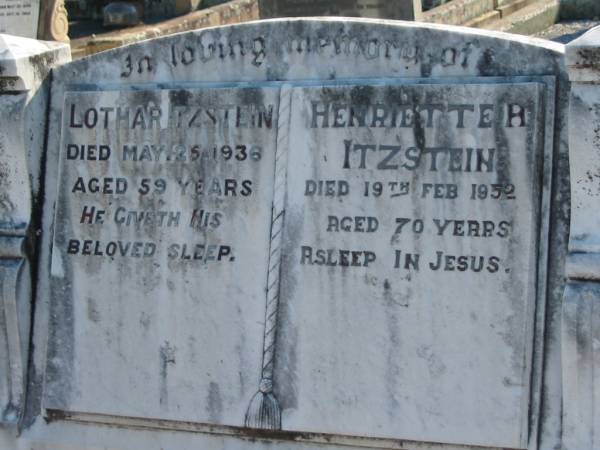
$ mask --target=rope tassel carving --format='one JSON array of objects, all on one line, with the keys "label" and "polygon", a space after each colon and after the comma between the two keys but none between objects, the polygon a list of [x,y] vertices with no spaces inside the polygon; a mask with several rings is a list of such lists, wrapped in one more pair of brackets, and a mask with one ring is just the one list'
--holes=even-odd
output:
[{"label": "rope tassel carving", "polygon": [[272,380],[262,379],[260,383],[259,391],[253,397],[248,408],[245,419],[245,426],[251,428],[277,430],[281,430],[281,411],[277,400],[272,391]]},{"label": "rope tassel carving", "polygon": [[285,201],[287,166],[288,139],[290,112],[291,88],[282,87],[280,98],[277,132],[277,144],[275,160],[275,177],[270,240],[269,267],[267,277],[266,305],[261,378],[259,389],[250,402],[245,418],[245,427],[274,430],[281,430],[281,411],[278,401],[273,392],[273,371],[274,363],[278,313],[282,235],[285,211]]}]

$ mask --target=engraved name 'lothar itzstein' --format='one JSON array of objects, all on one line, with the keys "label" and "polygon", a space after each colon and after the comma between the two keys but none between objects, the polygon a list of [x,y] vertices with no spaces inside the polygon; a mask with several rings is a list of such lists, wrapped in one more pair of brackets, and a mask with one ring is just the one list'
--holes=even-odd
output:
[{"label": "engraved name 'lothar itzstein'", "polygon": [[237,105],[228,104],[205,108],[197,106],[186,106],[171,104],[166,108],[151,104],[124,106],[101,105],[82,109],[76,103],[71,103],[68,107],[68,128],[107,129],[111,128],[120,129],[143,129],[194,128],[209,126],[221,126],[225,128],[272,128],[275,108],[273,104],[259,104]]}]

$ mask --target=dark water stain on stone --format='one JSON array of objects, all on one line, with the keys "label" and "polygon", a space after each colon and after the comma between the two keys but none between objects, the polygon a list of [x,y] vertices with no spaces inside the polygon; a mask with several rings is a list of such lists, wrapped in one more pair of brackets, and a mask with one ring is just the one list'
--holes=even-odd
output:
[{"label": "dark water stain on stone", "polygon": [[169,101],[172,105],[177,106],[188,106],[192,97],[192,93],[188,90],[181,89],[179,90],[175,90],[169,91]]},{"label": "dark water stain on stone", "polygon": [[491,75],[496,74],[498,71],[494,49],[488,48],[483,51],[482,55],[477,63],[477,68],[481,76]]},{"label": "dark water stain on stone", "polygon": [[94,299],[88,296],[87,301],[87,318],[91,321],[95,323],[99,323],[100,321],[100,314],[97,307],[96,303]]},{"label": "dark water stain on stone", "polygon": [[297,347],[299,338],[298,333],[297,317],[294,313],[293,307],[290,303],[290,299],[293,299],[299,283],[298,274],[289,268],[293,266],[295,257],[294,252],[290,250],[298,245],[302,241],[304,214],[302,210],[288,210],[285,217],[286,227],[283,242],[281,278],[277,333],[276,340],[276,350],[274,380],[274,388],[276,396],[282,409],[296,409],[298,402],[297,398],[298,392],[298,371],[297,367],[298,351]]},{"label": "dark water stain on stone", "polygon": [[164,344],[160,347],[159,354],[160,363],[159,364],[160,392],[160,405],[162,409],[168,409],[168,369],[169,365],[175,365],[176,361],[175,356],[176,348],[171,346],[169,342],[165,340]]},{"label": "dark water stain on stone", "polygon": [[218,383],[214,382],[210,382],[209,386],[209,390],[206,403],[207,405],[206,409],[208,414],[211,421],[216,422],[220,420],[222,413],[223,407],[221,395],[220,390]]},{"label": "dark water stain on stone", "polygon": [[[392,418],[399,406],[399,393],[402,382],[402,372],[398,357],[402,352],[402,343],[400,337],[400,320],[397,307],[392,302],[388,301],[385,306],[386,327],[387,335],[389,342],[387,349],[385,369],[385,379],[384,379],[386,394],[386,406],[387,414]],[[390,287],[389,280],[384,280],[384,290],[389,291]]]}]

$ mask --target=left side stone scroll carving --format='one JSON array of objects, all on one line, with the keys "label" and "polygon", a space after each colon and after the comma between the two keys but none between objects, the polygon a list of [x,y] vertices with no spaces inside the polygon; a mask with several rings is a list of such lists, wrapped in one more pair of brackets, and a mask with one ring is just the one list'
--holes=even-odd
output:
[{"label": "left side stone scroll carving", "polygon": [[45,134],[45,124],[49,85],[48,75],[53,65],[70,60],[68,47],[63,44],[42,42],[8,35],[0,35],[0,425],[17,425],[22,415],[26,396],[27,369],[31,323],[32,297],[31,268],[35,263],[35,230],[40,227],[37,221],[36,206],[38,202],[42,158]]},{"label": "left side stone scroll carving", "polygon": [[41,3],[40,8],[40,15],[38,27],[38,39],[62,42],[69,42],[68,31],[69,27],[67,11],[65,5],[64,0],[49,0]]}]

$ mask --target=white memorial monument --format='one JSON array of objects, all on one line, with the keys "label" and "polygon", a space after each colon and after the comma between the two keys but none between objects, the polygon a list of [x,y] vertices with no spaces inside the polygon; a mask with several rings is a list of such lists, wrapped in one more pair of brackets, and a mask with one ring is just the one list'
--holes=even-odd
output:
[{"label": "white memorial monument", "polygon": [[[0,448],[69,449],[289,449],[398,448],[423,450],[597,448],[597,313],[597,156],[597,30],[566,47],[546,41],[453,27],[358,19],[288,19],[256,22],[182,33],[113,50],[53,68],[48,119],[31,124],[6,110],[4,130],[26,130],[44,149],[43,164],[30,187],[18,183],[26,172],[15,159],[2,169],[2,195],[10,199],[14,188],[40,200],[27,205],[3,235],[6,274],[30,263],[34,273],[30,291],[3,280],[6,348],[21,347],[18,359],[0,356],[0,367],[18,368],[20,378],[8,377],[0,392],[10,427],[0,428]],[[6,319],[13,297],[25,308],[17,320]],[[2,100],[13,105],[18,95]]]}]

